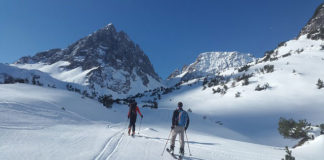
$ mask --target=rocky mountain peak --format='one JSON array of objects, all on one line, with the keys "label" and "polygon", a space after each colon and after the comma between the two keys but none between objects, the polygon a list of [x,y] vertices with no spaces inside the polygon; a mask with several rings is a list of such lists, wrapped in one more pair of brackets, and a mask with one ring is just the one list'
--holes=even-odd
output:
[{"label": "rocky mountain peak", "polygon": [[148,87],[151,79],[159,84],[160,78],[154,70],[153,66],[147,56],[139,46],[133,42],[125,32],[121,31],[117,31],[114,25],[111,23],[104,27],[81,39],[64,49],[53,49],[38,53],[34,56],[23,57],[15,63],[19,65],[26,64],[42,63],[47,65],[51,65],[61,61],[68,62],[68,65],[59,67],[64,71],[72,70],[77,68],[81,68],[84,71],[92,70],[86,76],[88,81],[91,85],[96,84],[102,88],[104,87],[119,93],[127,93],[132,88],[131,83],[141,81],[144,87]]},{"label": "rocky mountain peak", "polygon": [[307,35],[307,38],[315,40],[321,39],[324,40],[324,3],[323,3],[319,5],[311,19],[310,19],[306,25],[301,31],[299,35],[299,37],[303,35]]},{"label": "rocky mountain peak", "polygon": [[116,30],[115,26],[111,23],[110,23],[103,28],[104,29],[113,31],[117,31]]}]

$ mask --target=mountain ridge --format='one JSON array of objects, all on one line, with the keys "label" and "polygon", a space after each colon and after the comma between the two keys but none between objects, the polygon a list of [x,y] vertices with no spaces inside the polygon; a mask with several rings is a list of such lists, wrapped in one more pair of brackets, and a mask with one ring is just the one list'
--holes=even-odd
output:
[{"label": "mountain ridge", "polygon": [[169,76],[167,80],[172,81],[172,79],[179,79],[179,81],[186,81],[190,80],[204,77],[209,76],[213,77],[214,76],[218,73],[231,68],[240,67],[246,65],[246,64],[256,60],[253,55],[249,54],[242,53],[235,51],[231,51],[233,52],[206,52],[200,53],[194,62],[187,66],[187,65],[184,66],[181,71],[177,69],[172,73]]},{"label": "mountain ridge", "polygon": [[300,37],[303,35],[307,35],[307,39],[308,38],[315,40],[320,40],[318,39],[324,40],[324,3],[323,3],[318,6],[310,20],[307,23],[302,29],[300,32],[298,37]]},{"label": "mountain ridge", "polygon": [[[88,84],[91,89],[96,90],[99,88],[105,88],[110,90],[119,94],[135,94],[134,85],[131,84],[136,82],[136,88],[142,91],[162,86],[161,79],[154,69],[147,55],[142,50],[139,45],[134,43],[124,31],[117,31],[113,24],[110,23],[104,27],[73,43],[64,49],[51,49],[47,51],[37,53],[33,56],[27,56],[21,58],[12,65],[22,68],[31,69],[37,69],[40,67],[32,67],[33,64],[41,64],[47,67],[57,63],[64,63],[67,65],[58,65],[56,69],[67,73],[78,69],[81,72],[87,71],[86,75],[82,73],[84,84]],[[64,78],[60,79],[60,76],[54,77],[64,81],[68,78]],[[41,70],[50,74],[52,73],[46,70]],[[72,80],[70,82],[76,82]]]}]

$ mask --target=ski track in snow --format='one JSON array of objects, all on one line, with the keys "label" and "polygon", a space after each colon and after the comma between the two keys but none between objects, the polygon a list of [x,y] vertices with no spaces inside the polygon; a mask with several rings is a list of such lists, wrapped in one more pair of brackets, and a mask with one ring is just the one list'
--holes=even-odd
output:
[{"label": "ski track in snow", "polygon": [[124,136],[124,128],[123,130],[116,133],[111,137],[108,140],[105,144],[105,145],[98,155],[93,159],[96,160],[109,160],[111,157],[115,152],[118,148]]}]

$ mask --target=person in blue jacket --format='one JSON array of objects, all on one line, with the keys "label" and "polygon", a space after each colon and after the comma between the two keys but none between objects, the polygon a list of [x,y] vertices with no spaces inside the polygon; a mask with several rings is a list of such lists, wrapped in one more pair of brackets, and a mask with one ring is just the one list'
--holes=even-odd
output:
[{"label": "person in blue jacket", "polygon": [[181,135],[180,136],[180,154],[183,155],[184,155],[184,147],[185,143],[184,138],[184,133],[187,129],[189,125],[190,119],[189,121],[189,116],[187,112],[183,110],[183,104],[182,102],[178,102],[178,108],[173,112],[172,121],[172,125],[171,127],[172,131],[172,135],[171,140],[170,150],[172,153],[174,152],[175,142],[177,134]]}]

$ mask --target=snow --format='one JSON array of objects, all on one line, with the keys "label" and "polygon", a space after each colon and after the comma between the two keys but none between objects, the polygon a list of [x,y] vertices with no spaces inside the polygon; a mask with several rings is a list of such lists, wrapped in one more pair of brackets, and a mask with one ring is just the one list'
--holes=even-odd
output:
[{"label": "snow", "polygon": [[[66,88],[66,83],[60,81],[53,78],[47,74],[37,70],[33,70],[21,69],[14,66],[10,66],[6,64],[1,64],[0,62],[0,74],[2,78],[0,80],[2,79],[3,82],[4,75],[9,75],[13,77],[13,78],[17,78],[26,79],[31,83],[34,76],[38,76],[40,77],[38,80],[39,82],[45,86],[54,86],[58,88]],[[72,84],[75,85],[77,84]]]},{"label": "snow", "polygon": [[63,81],[67,82],[71,82],[79,84],[86,85],[88,84],[86,78],[88,74],[89,73],[93,70],[97,69],[97,67],[95,67],[91,69],[83,71],[81,67],[77,67],[77,68],[64,72],[62,72],[58,74],[53,74],[53,78],[54,77]]},{"label": "snow", "polygon": [[[40,63],[20,65],[16,64],[10,66],[0,63],[0,83],[6,74],[10,75],[16,78],[28,78],[30,81],[33,75],[40,75],[41,84],[57,85],[57,89],[24,84],[0,84],[0,159],[108,159],[131,159],[135,160],[152,159],[172,159],[168,153],[161,154],[170,132],[171,119],[172,113],[179,101],[183,102],[185,110],[191,109],[190,117],[191,121],[190,126],[187,132],[192,156],[189,156],[189,151],[186,144],[185,153],[185,159],[244,160],[273,160],[282,159],[285,154],[283,146],[292,146],[298,141],[284,139],[277,131],[279,117],[299,119],[306,119],[314,125],[324,123],[324,101],[324,91],[315,85],[318,79],[324,79],[324,53],[322,49],[323,41],[308,40],[304,35],[299,38],[287,42],[282,46],[277,48],[271,56],[277,60],[251,64],[247,72],[240,72],[234,67],[228,68],[229,64],[212,58],[214,53],[205,53],[192,65],[197,67],[191,68],[193,72],[216,73],[214,69],[224,65],[224,70],[219,71],[222,76],[231,77],[230,81],[226,84],[229,88],[226,94],[213,94],[213,90],[220,86],[203,89],[202,78],[192,79],[182,84],[180,89],[165,95],[161,95],[162,100],[158,100],[159,109],[140,108],[144,116],[141,126],[139,118],[137,124],[137,133],[135,137],[130,137],[126,134],[128,106],[115,103],[111,109],[107,109],[95,100],[84,98],[79,94],[65,90],[65,83],[56,79],[86,85],[86,76],[92,70],[82,71],[80,67],[67,71],[61,68],[70,64],[62,61],[49,65]],[[299,160],[322,160],[324,156],[324,136],[319,134],[319,128],[313,127],[312,135],[316,138],[293,150],[292,155]],[[114,78],[110,87],[118,87],[128,80],[122,78],[125,72],[107,68],[111,74],[107,79]],[[130,78],[130,95],[143,91],[141,78],[133,71],[134,76]],[[231,85],[235,77],[244,74],[253,73],[248,85],[242,86],[241,82],[236,82],[235,87]],[[259,70],[266,65],[274,65],[274,72],[264,74]],[[267,83],[271,86],[267,90],[255,91],[255,87]],[[153,97],[146,96],[137,99],[139,106],[143,106],[144,100],[148,100]],[[147,88],[161,84],[149,76],[150,83]],[[106,89],[99,86],[94,86],[99,93],[106,93]],[[173,80],[181,79],[185,72],[176,76]],[[237,92],[241,93],[240,97],[234,97]],[[189,71],[190,67],[186,67],[184,71]],[[176,152],[178,146],[176,142]]]},{"label": "snow", "polygon": [[299,147],[298,147],[292,151],[292,155],[296,157],[296,159],[301,160],[308,160],[312,159],[313,160],[320,160],[324,158],[324,151],[323,153],[324,147],[324,135],[321,135],[314,140],[307,142],[303,146]]},{"label": "snow", "polygon": [[[105,68],[103,73],[112,73],[108,74],[105,80],[107,87],[104,87],[94,84],[95,91],[99,93],[100,96],[104,94],[109,95],[109,94],[116,98],[125,98],[130,95],[134,95],[140,92],[144,92],[146,90],[152,89],[163,86],[163,84],[155,79],[149,75],[147,75],[149,82],[146,87],[143,82],[139,76],[134,69],[132,74],[134,78],[127,79],[126,77],[129,73],[127,71],[114,69],[113,67],[105,66],[101,66]],[[82,70],[82,67],[78,67],[73,69],[64,69],[65,66],[69,66],[71,64],[66,61],[59,61],[50,65],[45,63],[25,64],[10,64],[10,66],[19,68],[27,70],[38,70],[45,73],[41,74],[49,73],[48,74],[59,81],[65,82],[72,83],[79,85],[79,88],[87,88],[89,84],[89,73],[99,67],[95,67],[87,70]],[[122,92],[122,87],[128,85],[130,82],[130,90],[126,93]],[[115,92],[106,88],[119,88],[120,92]],[[80,58],[79,56],[75,58]],[[99,63],[101,63],[98,58]]]},{"label": "snow", "polygon": [[[181,89],[166,95],[162,95],[162,99],[158,103],[163,106],[173,106],[179,101],[181,101],[196,114],[207,117],[213,121],[222,121],[226,127],[252,139],[253,143],[283,147],[286,145],[292,146],[298,142],[290,140],[283,139],[277,130],[279,118],[281,117],[299,119],[305,119],[315,125],[323,123],[324,121],[323,113],[324,95],[323,89],[317,89],[316,83],[319,78],[323,80],[324,56],[324,51],[320,49],[324,41],[315,41],[302,38],[286,42],[286,46],[282,46],[275,50],[278,54],[279,59],[274,61],[269,61],[252,65],[245,74],[253,73],[254,75],[249,79],[250,84],[246,86],[242,86],[241,82],[236,82],[235,87],[232,87],[233,78],[244,73],[233,69],[220,72],[220,75],[234,77],[226,84],[229,88],[225,95],[217,94],[213,94],[212,88],[217,89],[220,85],[214,87],[203,89],[201,78],[199,83],[188,82],[181,85]],[[262,73],[256,70],[258,70],[266,65],[274,65],[274,72],[270,73]],[[267,83],[270,85],[269,89],[261,91],[255,91],[256,85],[263,85]],[[285,57],[280,57],[288,52],[286,51],[291,51],[291,56]],[[241,92],[241,97],[237,98],[235,96],[237,92]],[[303,49],[299,54],[297,51]]]},{"label": "snow", "polygon": [[[69,70],[64,70],[63,67],[66,66],[70,65],[70,63],[66,61],[59,61],[50,65],[42,63],[28,64],[11,64],[11,66],[15,66],[23,69],[34,70],[38,70],[47,73],[49,73],[52,77],[65,82],[70,82],[79,84],[83,85],[87,85],[87,74],[93,70],[98,68],[96,67],[83,71],[81,67],[79,67]],[[80,57],[75,57],[78,59],[81,61]]]},{"label": "snow", "polygon": [[85,60],[85,56],[76,56],[75,58],[74,56],[74,61],[83,62]]},{"label": "snow", "polygon": [[[164,107],[158,110],[145,109],[141,109],[144,115],[140,132],[139,129],[139,120],[137,124],[137,133],[134,138],[127,136],[125,130],[127,126],[126,120],[127,106],[116,105],[111,109],[106,109],[99,103],[87,98],[83,99],[77,94],[62,90],[22,84],[14,84],[6,85],[2,84],[0,88],[0,148],[1,150],[0,159],[78,159],[132,159],[136,160],[151,159],[171,159],[170,155],[166,152],[161,156],[166,139],[170,130],[170,119],[172,112]],[[276,147],[254,144],[243,141],[244,137],[237,133],[218,125],[212,124],[207,121],[202,120],[199,116],[191,114],[192,124],[187,132],[193,157],[189,156],[187,147],[186,152],[185,159],[212,159],[219,160],[226,159],[233,160],[237,159],[248,160],[258,159],[265,160],[279,159],[283,156],[284,152],[280,149]],[[225,136],[243,140],[241,141],[221,138],[222,134]],[[63,106],[66,110],[61,110]],[[211,129],[210,125],[215,125]]]},{"label": "snow", "polygon": [[219,72],[223,72],[225,71],[233,68],[242,66],[251,62],[255,61],[255,58],[250,54],[245,54],[234,51],[235,52],[206,52],[199,54],[195,62],[192,63],[188,66],[183,68],[181,72],[180,73],[177,69],[173,74],[166,82],[166,84],[170,86],[174,85],[179,82],[182,78],[186,78],[186,76],[190,75],[190,79],[199,78],[205,76],[209,76],[213,77],[215,75]]},{"label": "snow", "polygon": [[[72,92],[66,91],[63,82],[54,82],[63,86],[55,89],[23,84],[0,84],[0,159],[118,159],[132,159],[136,160],[151,159],[171,159],[168,153],[161,155],[170,130],[171,116],[178,101],[183,101],[185,110],[190,109],[194,112],[190,113],[191,123],[187,133],[192,156],[189,156],[189,151],[186,144],[185,153],[185,159],[246,160],[272,160],[284,158],[285,153],[282,146],[295,144],[296,141],[283,140],[277,130],[277,124],[280,117],[300,119],[306,119],[314,124],[322,123],[324,110],[322,106],[324,91],[317,89],[315,84],[319,78],[323,77],[323,51],[317,48],[318,42],[314,42],[312,50],[304,50],[301,54],[295,53],[290,56],[271,62],[260,63],[250,67],[247,73],[254,73],[248,86],[242,86],[238,82],[235,87],[228,85],[229,89],[225,95],[212,94],[212,88],[202,89],[201,79],[194,79],[182,84],[181,89],[163,96],[159,103],[159,109],[141,108],[144,118],[139,132],[139,118],[137,124],[137,133],[135,137],[130,137],[126,134],[127,122],[126,114],[129,109],[124,105],[114,105],[112,109],[107,109],[97,102]],[[293,150],[293,155],[298,159],[309,159],[320,160],[323,156],[323,135],[318,136],[318,130],[314,130],[316,136],[315,140],[308,142],[304,145]],[[7,65],[1,64],[0,71],[14,76],[27,77],[33,75],[30,73],[41,74],[43,81],[56,81],[44,73],[36,70],[26,70]],[[274,65],[274,72],[265,74],[255,71],[267,64]],[[269,83],[272,88],[262,91],[254,91],[255,85]],[[58,72],[60,67],[69,64],[62,62],[54,67],[47,66],[47,71]],[[241,75],[234,69],[223,71],[220,75]],[[135,76],[132,82],[132,86],[137,86],[142,80]],[[235,98],[236,92],[241,92],[241,97]],[[176,153],[179,148],[176,142]],[[37,64],[39,68],[43,68],[41,64]],[[139,98],[139,106],[143,105]],[[72,72],[71,75],[79,75]],[[138,91],[138,87],[133,90]],[[216,123],[219,121],[224,124]]]},{"label": "snow", "polygon": [[[249,54],[243,54],[236,52],[206,52],[201,54],[200,54],[197,59],[198,64],[195,64],[195,71],[201,71],[209,73],[217,73],[214,71],[221,71],[227,69],[231,67],[237,67],[242,66],[248,63],[253,61],[255,59]],[[191,66],[187,67],[190,68]],[[234,63],[232,64],[229,63]]]}]

